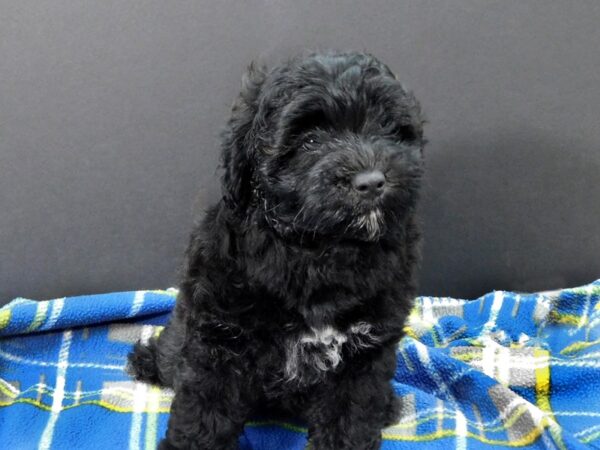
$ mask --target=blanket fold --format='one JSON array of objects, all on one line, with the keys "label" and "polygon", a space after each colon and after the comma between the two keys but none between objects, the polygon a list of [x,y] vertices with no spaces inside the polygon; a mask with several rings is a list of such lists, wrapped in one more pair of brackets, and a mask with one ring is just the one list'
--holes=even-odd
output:
[{"label": "blanket fold", "polygon": [[[583,287],[531,294],[496,291],[474,300],[426,297],[418,297],[403,339],[398,348],[398,362],[392,386],[402,400],[402,415],[398,423],[383,431],[383,450],[454,448],[600,449],[600,280]],[[132,381],[124,371],[127,354],[134,342],[160,332],[173,308],[177,290],[162,291],[137,291],[64,298],[40,302],[18,298],[0,310],[0,447],[10,449],[154,449],[165,432],[172,392]],[[285,423],[274,419],[248,422],[240,441],[241,450],[264,450],[305,449],[307,428],[301,423]]]}]

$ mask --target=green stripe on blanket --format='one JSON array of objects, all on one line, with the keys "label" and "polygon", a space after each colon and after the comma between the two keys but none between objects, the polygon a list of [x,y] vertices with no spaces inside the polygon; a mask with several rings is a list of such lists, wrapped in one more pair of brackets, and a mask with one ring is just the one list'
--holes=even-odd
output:
[{"label": "green stripe on blanket", "polygon": [[[472,301],[426,297],[418,298],[399,351],[393,386],[403,401],[403,415],[398,423],[383,431],[383,449],[473,449],[503,447],[575,449],[600,447],[600,281],[579,288],[533,294],[521,294],[497,291]],[[131,381],[123,371],[126,355],[134,342],[160,332],[174,304],[175,290],[127,292],[65,298],[40,303],[18,298],[0,310],[0,447],[10,449],[153,449],[165,432],[172,392]],[[304,424],[258,419],[249,423],[240,439],[240,450],[303,449],[306,445]]]}]

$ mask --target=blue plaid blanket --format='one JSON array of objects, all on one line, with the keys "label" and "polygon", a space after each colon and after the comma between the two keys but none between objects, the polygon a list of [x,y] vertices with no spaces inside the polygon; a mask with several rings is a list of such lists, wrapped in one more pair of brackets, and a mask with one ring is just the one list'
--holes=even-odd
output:
[{"label": "blue plaid blanket", "polygon": [[[533,294],[497,291],[472,301],[448,298],[419,297],[407,328],[408,336],[400,343],[394,388],[404,401],[401,421],[383,431],[383,449],[426,449],[510,447],[563,449],[600,448],[600,281],[579,288]],[[174,304],[175,290],[126,292],[58,299],[40,302],[18,298],[0,310],[0,447],[8,449],[153,449],[165,431],[172,392],[132,381],[124,372],[126,355],[135,341],[160,332]],[[303,449],[306,444],[306,428],[300,423],[285,423],[274,420],[259,420],[248,423],[240,440],[240,449],[268,450]]]}]

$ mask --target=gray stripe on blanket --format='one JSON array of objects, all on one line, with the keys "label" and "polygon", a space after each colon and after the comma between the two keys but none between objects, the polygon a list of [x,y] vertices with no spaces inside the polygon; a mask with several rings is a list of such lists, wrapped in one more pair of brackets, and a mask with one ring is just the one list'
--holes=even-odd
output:
[{"label": "gray stripe on blanket", "polygon": [[129,343],[133,344],[137,342],[141,337],[143,325],[125,324],[112,324],[109,326],[108,337],[110,341]]},{"label": "gray stripe on blanket", "polygon": [[[0,379],[0,383],[4,384],[3,389],[0,389],[0,403],[8,403],[13,401],[20,391],[20,381],[6,381]],[[8,392],[14,389],[14,392]],[[15,388],[10,390],[10,387]]]},{"label": "gray stripe on blanket", "polygon": [[489,395],[497,408],[502,418],[503,424],[507,432],[510,441],[516,441],[528,435],[532,430],[536,428],[535,422],[529,410],[522,413],[513,423],[511,419],[517,412],[518,405],[526,405],[525,400],[521,399],[521,402],[512,405],[509,411],[509,406],[514,401],[520,397],[509,389],[500,385],[496,385],[488,390]]},{"label": "gray stripe on blanket", "polygon": [[[503,358],[502,354],[495,353],[494,358],[494,378],[499,379],[498,373],[500,365],[508,366],[508,385],[515,387],[535,387],[536,380],[535,373],[535,348],[505,348],[508,354],[508,358]],[[479,370],[483,370],[483,349],[475,347],[455,347],[450,350],[451,356],[458,359],[462,357],[469,357],[463,360]]]}]

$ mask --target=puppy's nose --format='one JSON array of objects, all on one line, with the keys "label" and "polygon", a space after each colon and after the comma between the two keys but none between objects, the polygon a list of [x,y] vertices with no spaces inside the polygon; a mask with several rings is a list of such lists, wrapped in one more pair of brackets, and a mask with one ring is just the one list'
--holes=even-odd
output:
[{"label": "puppy's nose", "polygon": [[373,170],[372,171],[362,172],[354,176],[352,183],[355,190],[362,195],[374,197],[378,196],[382,194],[385,186],[385,176],[380,170]]}]

